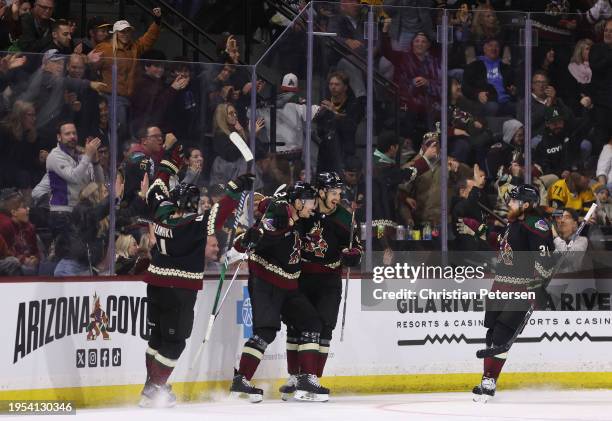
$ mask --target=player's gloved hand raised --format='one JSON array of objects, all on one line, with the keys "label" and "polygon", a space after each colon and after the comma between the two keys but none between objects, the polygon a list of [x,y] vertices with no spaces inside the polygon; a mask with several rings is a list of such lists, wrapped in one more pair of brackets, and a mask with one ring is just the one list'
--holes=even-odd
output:
[{"label": "player's gloved hand raised", "polygon": [[177,139],[172,133],[168,133],[165,140],[163,148],[164,148],[164,155],[162,160],[160,164],[162,168],[164,168],[176,175],[181,167],[184,161],[184,157],[182,145],[178,143]]},{"label": "player's gloved hand raised", "polygon": [[252,189],[255,178],[255,174],[247,173],[239,176],[234,180],[233,180],[228,183],[228,187],[232,192],[237,193],[241,193],[245,191],[249,191]]},{"label": "player's gloved hand raised", "polygon": [[289,225],[289,208],[287,202],[283,201],[273,201],[269,206],[265,217],[269,225],[271,225],[273,229],[278,230],[285,230]]},{"label": "player's gloved hand raised", "polygon": [[344,266],[353,267],[358,266],[360,263],[362,254],[358,248],[344,248],[342,251],[342,263]]},{"label": "player's gloved hand raised", "polygon": [[256,245],[260,240],[263,235],[263,231],[255,227],[250,227],[245,233],[241,240],[242,244],[247,249],[249,246]]}]

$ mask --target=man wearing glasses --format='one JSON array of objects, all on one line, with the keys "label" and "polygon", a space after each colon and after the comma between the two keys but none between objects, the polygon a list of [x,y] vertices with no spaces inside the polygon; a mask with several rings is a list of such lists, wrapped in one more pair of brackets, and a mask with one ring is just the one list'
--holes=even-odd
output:
[{"label": "man wearing glasses", "polygon": [[52,17],[55,6],[54,0],[36,0],[33,8],[30,14],[23,15],[21,19],[22,33],[18,43],[19,48],[25,52],[41,52],[52,43],[52,33],[51,29],[52,21]]},{"label": "man wearing glasses", "polygon": [[150,180],[154,179],[157,164],[160,162],[163,148],[163,138],[161,129],[156,126],[150,126],[140,129],[137,136],[140,143],[132,145],[123,164],[125,177],[125,186],[124,190],[125,194],[122,201],[128,204],[136,197],[145,173],[148,173]]}]

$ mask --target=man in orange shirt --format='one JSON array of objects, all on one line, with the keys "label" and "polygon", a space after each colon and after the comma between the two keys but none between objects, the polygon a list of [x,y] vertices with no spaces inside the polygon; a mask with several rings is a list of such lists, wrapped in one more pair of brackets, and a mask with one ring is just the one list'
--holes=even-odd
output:
[{"label": "man in orange shirt", "polygon": [[113,84],[112,73],[114,58],[116,58],[117,72],[116,88],[117,92],[117,121],[120,134],[127,133],[127,114],[130,103],[129,98],[132,94],[136,69],[137,69],[137,61],[144,52],[152,48],[159,37],[161,26],[161,8],[153,8],[155,19],[143,36],[134,41],[132,38],[133,28],[127,20],[119,20],[114,23],[111,39],[97,45],[93,51],[100,54],[101,58],[96,67],[100,72],[103,81],[107,86],[103,91],[110,96]]}]

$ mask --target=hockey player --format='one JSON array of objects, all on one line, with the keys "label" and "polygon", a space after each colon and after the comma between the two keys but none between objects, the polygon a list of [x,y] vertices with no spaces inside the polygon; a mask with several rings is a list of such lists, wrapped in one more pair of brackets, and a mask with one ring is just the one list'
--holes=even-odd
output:
[{"label": "hockey player", "polygon": [[194,185],[180,184],[169,192],[168,185],[169,177],[178,173],[183,156],[174,136],[169,134],[164,145],[165,152],[154,181],[148,191],[146,199],[149,208],[155,219],[154,228],[157,248],[152,251],[152,259],[144,278],[147,285],[148,312],[147,322],[151,329],[146,356],[147,378],[141,394],[140,407],[168,407],[176,405],[176,397],[167,381],[186,345],[186,340],[191,334],[194,316],[194,307],[198,290],[202,289],[203,283],[204,261],[203,257],[208,235],[214,235],[215,229],[219,229],[237,205],[237,200],[242,191],[251,189],[254,176],[249,174],[239,176],[235,181],[230,181],[223,199],[202,215],[197,214],[199,191]]},{"label": "hockey player", "polygon": [[[344,184],[336,172],[322,172],[317,175],[315,184],[317,191],[317,202],[315,215],[309,219],[300,220],[305,235],[302,246],[302,269],[299,281],[299,288],[313,305],[318,313],[322,326],[319,344],[317,371],[317,377],[322,377],[328,354],[333,331],[336,325],[342,292],[342,266],[358,266],[363,252],[358,236],[358,230],[353,230],[353,239],[351,247],[351,233],[352,213],[339,205]],[[293,326],[287,325],[287,365],[290,379],[279,390],[285,400],[296,391],[298,383],[299,367],[297,358],[299,333]],[[295,394],[296,399],[301,399],[300,393]]]},{"label": "hockey player", "polygon": [[[536,302],[514,300],[510,301],[494,300],[487,300],[484,324],[487,329],[486,340],[487,347],[504,345],[512,338],[517,329],[521,326],[530,304],[534,305],[541,304],[545,296],[544,287],[552,274],[554,245],[549,223],[541,216],[537,208],[539,201],[539,190],[531,185],[525,184],[508,191],[508,225],[499,242],[498,258],[499,262],[491,291],[535,292]],[[474,401],[485,402],[495,394],[497,379],[507,358],[507,353],[484,358],[484,370],[481,384],[473,388]]]},{"label": "hockey player", "polygon": [[237,394],[247,394],[251,402],[260,402],[263,398],[263,391],[251,385],[251,380],[268,346],[274,339],[281,326],[281,320],[296,327],[299,334],[297,354],[297,363],[302,374],[298,380],[297,389],[311,400],[327,400],[329,390],[320,386],[317,376],[319,341],[321,325],[315,309],[298,288],[301,264],[301,224],[296,224],[297,220],[310,218],[314,212],[316,191],[308,183],[298,182],[280,197],[272,198],[268,206],[265,201],[260,207],[264,212],[263,222],[251,228],[236,240],[235,247],[240,252],[247,250],[250,244],[255,244],[248,258],[249,275],[248,288],[251,301],[253,318],[253,335],[244,345],[238,368],[235,372],[230,391]]}]

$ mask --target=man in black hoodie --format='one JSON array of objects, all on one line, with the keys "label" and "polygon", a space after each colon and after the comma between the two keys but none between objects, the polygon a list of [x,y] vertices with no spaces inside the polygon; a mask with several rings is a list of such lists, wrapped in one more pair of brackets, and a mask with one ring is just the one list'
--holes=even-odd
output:
[{"label": "man in black hoodie", "polygon": [[573,119],[568,122],[558,108],[554,107],[548,107],[545,113],[545,130],[541,142],[536,146],[535,153],[535,162],[541,166],[544,174],[555,174],[561,178],[563,171],[569,171],[577,166],[580,156],[579,152],[581,139],[584,131],[586,131],[588,122],[588,115],[580,119]]}]

